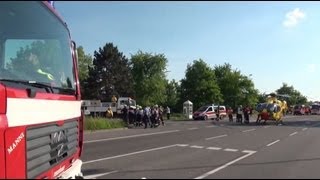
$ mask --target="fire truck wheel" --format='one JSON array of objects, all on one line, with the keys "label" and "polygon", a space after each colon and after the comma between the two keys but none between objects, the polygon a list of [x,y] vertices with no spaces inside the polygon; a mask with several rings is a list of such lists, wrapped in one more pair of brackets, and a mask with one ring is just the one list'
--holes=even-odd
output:
[{"label": "fire truck wheel", "polygon": [[205,121],[208,120],[208,116],[205,116],[204,119]]}]

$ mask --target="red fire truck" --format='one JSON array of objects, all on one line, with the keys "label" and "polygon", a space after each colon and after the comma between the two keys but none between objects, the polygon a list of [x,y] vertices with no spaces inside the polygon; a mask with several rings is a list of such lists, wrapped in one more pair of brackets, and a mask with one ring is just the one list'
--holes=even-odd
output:
[{"label": "red fire truck", "polygon": [[0,178],[22,178],[35,179],[68,178],[82,178],[81,170],[82,162],[80,158],[83,146],[83,114],[81,110],[81,98],[78,74],[78,63],[75,43],[71,40],[69,31],[66,24],[58,14],[50,2],[44,1],[29,2],[25,1],[2,1],[0,7],[0,133]]}]

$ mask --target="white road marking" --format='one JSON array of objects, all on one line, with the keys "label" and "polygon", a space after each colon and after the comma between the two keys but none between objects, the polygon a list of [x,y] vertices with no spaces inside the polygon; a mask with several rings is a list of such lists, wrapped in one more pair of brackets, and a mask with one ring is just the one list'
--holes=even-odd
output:
[{"label": "white road marking", "polygon": [[257,152],[255,151],[245,151],[246,154],[247,152],[247,154],[240,157],[221,166],[212,170],[213,171],[210,171],[202,175],[195,178],[193,179],[202,179],[206,177],[219,171],[220,170],[225,168],[232,164],[245,158],[250,156],[255,153]]},{"label": "white road marking", "polygon": [[193,145],[195,146],[189,146],[192,148],[199,148],[197,149],[203,148],[203,146],[199,146]]},{"label": "white road marking", "polygon": [[227,134],[225,134],[223,135],[216,136],[214,137],[206,138],[206,140],[209,140],[223,137],[227,136]]},{"label": "white road marking", "polygon": [[223,148],[217,147],[208,147],[205,149],[214,150],[221,150]]},{"label": "white road marking", "polygon": [[223,124],[219,125],[222,126],[226,126]]},{"label": "white road marking", "polygon": [[171,148],[171,147],[175,147],[178,145],[176,144],[172,145],[166,146],[155,148],[150,149],[134,152],[125,154],[114,156],[103,158],[98,159],[94,160],[90,160],[90,161],[83,162],[83,165],[92,163],[101,161],[113,159],[127,156],[143,153],[153,151],[164,149]]},{"label": "white road marking", "polygon": [[281,140],[277,140],[273,142],[268,144],[267,146],[270,146],[280,141]]},{"label": "white road marking", "polygon": [[293,133],[292,133],[288,136],[292,136],[298,133],[299,132],[295,132]]},{"label": "white road marking", "polygon": [[257,152],[258,151],[246,150],[241,151],[244,153],[251,153],[252,154]]},{"label": "white road marking", "polygon": [[250,129],[246,130],[242,131],[242,132],[246,132],[255,131],[257,129]]},{"label": "white road marking", "polygon": [[264,128],[270,128],[270,126],[264,126]]},{"label": "white road marking", "polygon": [[177,146],[182,147],[190,146],[187,144],[177,144]]},{"label": "white road marking", "polygon": [[119,172],[117,171],[111,171],[111,172],[96,174],[92,175],[84,176],[84,179],[97,179],[95,178],[99,177],[113,173]]},{"label": "white road marking", "polygon": [[302,131],[304,131],[308,129],[309,128],[303,128]]},{"label": "white road marking", "polygon": [[231,152],[237,152],[239,150],[237,149],[233,149],[228,148],[224,149],[224,151]]},{"label": "white road marking", "polygon": [[208,128],[218,127],[216,126],[213,125],[209,126],[205,126]]},{"label": "white road marking", "polygon": [[84,143],[91,143],[96,142],[107,141],[114,140],[123,139],[136,137],[147,136],[161,134],[172,133],[181,131],[179,130],[172,130],[170,131],[165,131],[152,133],[140,134],[128,136],[126,136],[111,138],[102,139],[94,140],[84,141]]},{"label": "white road marking", "polygon": [[199,128],[194,127],[192,128],[188,128],[188,130],[192,130],[199,129]]}]

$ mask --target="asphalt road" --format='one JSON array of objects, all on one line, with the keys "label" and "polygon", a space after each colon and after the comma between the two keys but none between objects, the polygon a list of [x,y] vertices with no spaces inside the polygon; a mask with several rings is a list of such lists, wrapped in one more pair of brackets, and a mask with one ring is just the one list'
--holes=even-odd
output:
[{"label": "asphalt road", "polygon": [[320,178],[320,173],[319,169],[320,163],[320,115],[304,116],[286,116],[284,120],[285,125],[276,126],[274,122],[270,122],[266,125],[256,125],[253,117],[249,125],[242,125],[225,120],[217,122],[212,120],[204,121],[183,121],[179,122],[167,121],[165,126],[160,126],[154,129],[135,128],[94,132],[85,132],[84,152],[82,157],[83,163],[82,171],[86,179],[181,179],[199,179],[228,178],[246,179],[257,178],[261,179],[278,178]]}]

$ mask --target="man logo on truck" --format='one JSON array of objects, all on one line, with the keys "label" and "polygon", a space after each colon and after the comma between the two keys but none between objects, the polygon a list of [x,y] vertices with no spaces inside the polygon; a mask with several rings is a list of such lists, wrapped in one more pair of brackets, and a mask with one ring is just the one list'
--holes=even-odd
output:
[{"label": "man logo on truck", "polygon": [[12,144],[7,150],[10,155],[12,152],[21,141],[24,137],[24,133],[22,132],[15,140]]},{"label": "man logo on truck", "polygon": [[67,140],[66,134],[67,134],[66,130],[60,130],[62,131],[55,132],[51,134],[51,144],[54,145],[63,141]]},{"label": "man logo on truck", "polygon": [[57,150],[57,155],[59,158],[62,154],[64,148],[64,144],[62,143],[60,144],[59,144],[56,150]]}]

